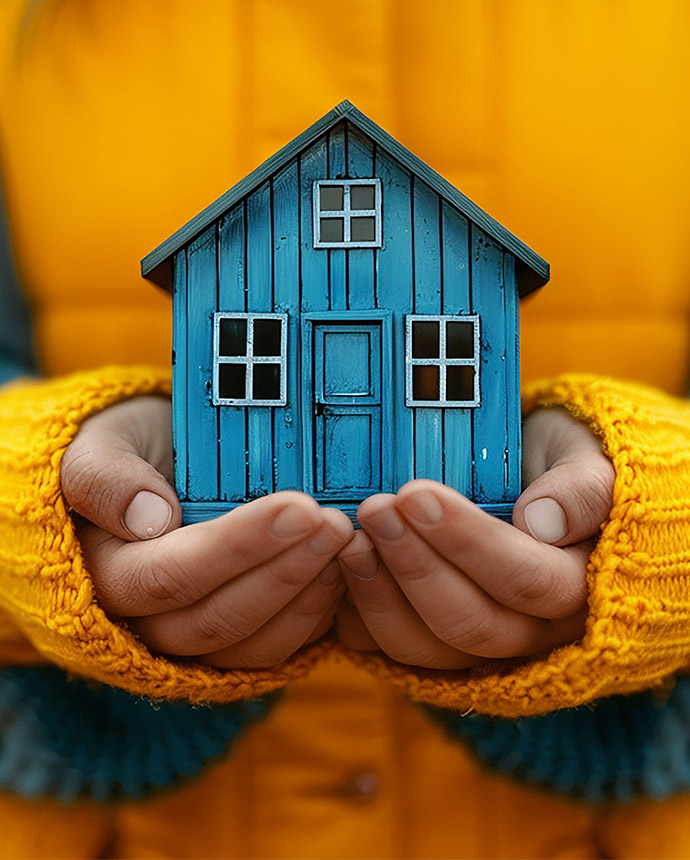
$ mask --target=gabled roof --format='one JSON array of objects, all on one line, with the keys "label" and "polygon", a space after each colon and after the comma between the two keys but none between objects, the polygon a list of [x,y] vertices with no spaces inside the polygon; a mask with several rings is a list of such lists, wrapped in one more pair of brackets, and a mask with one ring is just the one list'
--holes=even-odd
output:
[{"label": "gabled roof", "polygon": [[141,261],[142,275],[167,290],[172,290],[172,256],[192,239],[199,234],[241,200],[343,119],[347,119],[440,195],[504,248],[513,254],[518,261],[517,274],[521,298],[539,288],[549,280],[549,264],[473,202],[349,102],[343,101],[328,113],[282,148],[214,202],[189,221]]}]

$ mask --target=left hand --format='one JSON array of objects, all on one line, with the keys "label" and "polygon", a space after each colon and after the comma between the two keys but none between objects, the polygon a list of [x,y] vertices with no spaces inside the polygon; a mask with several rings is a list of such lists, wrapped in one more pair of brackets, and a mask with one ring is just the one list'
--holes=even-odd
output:
[{"label": "left hand", "polygon": [[455,490],[430,480],[414,480],[394,494],[382,494],[365,499],[357,513],[362,529],[338,556],[349,590],[349,601],[342,603],[338,615],[339,637],[346,646],[360,650],[380,649],[398,662],[427,668],[451,670],[467,668],[502,659],[532,656],[583,637],[587,612],[585,576],[588,558],[600,526],[610,512],[615,473],[596,436],[564,411],[555,409],[536,412],[525,421],[523,469],[526,489],[515,504],[512,526],[487,514]]}]

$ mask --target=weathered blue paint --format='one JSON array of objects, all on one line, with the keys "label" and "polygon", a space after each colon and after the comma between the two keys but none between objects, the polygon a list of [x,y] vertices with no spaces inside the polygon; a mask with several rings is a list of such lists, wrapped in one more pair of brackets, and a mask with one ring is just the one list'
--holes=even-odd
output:
[{"label": "weathered blue paint", "polygon": [[[473,220],[473,207],[461,207],[442,183],[429,181],[430,172],[410,170],[419,160],[400,157],[400,144],[386,148],[387,137],[369,135],[365,123],[342,120],[328,125],[261,174],[261,180],[243,184],[244,195],[225,197],[232,203],[199,233],[191,234],[174,253],[174,428],[178,490],[186,522],[208,519],[260,495],[284,489],[300,489],[355,516],[357,503],[372,493],[394,491],[413,477],[433,478],[458,489],[496,515],[507,518],[520,490],[520,442],[518,332],[519,286],[514,248],[497,241],[508,231],[486,228],[486,219]],[[214,313],[283,313],[287,315],[287,405],[283,406],[214,406],[211,397]],[[476,407],[405,406],[405,319],[408,314],[458,315],[473,314],[480,316],[480,405]],[[313,183],[327,179],[378,178],[382,188],[382,246],[376,249],[313,248]]]},{"label": "weathered blue paint", "polygon": [[190,243],[187,258],[187,331],[188,336],[187,423],[188,430],[187,477],[188,497],[192,502],[218,498],[218,469],[219,455],[218,432],[219,411],[212,404],[213,353],[212,322],[217,303],[217,261],[216,257],[217,237],[216,225],[212,225],[199,237]]},{"label": "weathered blue paint", "polygon": [[[218,311],[246,311],[245,283],[246,279],[245,205],[241,202],[219,221],[218,270],[219,274]],[[243,501],[247,496],[246,450],[247,410],[242,407],[225,406],[219,409],[219,435],[223,442],[219,447],[219,499]]]}]

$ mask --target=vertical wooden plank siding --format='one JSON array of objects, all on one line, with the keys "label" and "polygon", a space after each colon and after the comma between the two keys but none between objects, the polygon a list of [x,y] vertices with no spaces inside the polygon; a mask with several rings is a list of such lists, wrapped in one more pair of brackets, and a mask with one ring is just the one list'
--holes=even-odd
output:
[{"label": "vertical wooden plank siding", "polygon": [[301,257],[300,261],[302,285],[301,306],[302,311],[329,309],[329,287],[328,254],[326,250],[313,248],[312,194],[314,181],[327,177],[327,141],[325,135],[303,153],[300,159],[300,195],[301,201],[300,224],[300,247]]},{"label": "vertical wooden plank siding", "polygon": [[506,391],[505,372],[506,354],[504,284],[503,279],[503,251],[482,231],[473,224],[471,232],[472,297],[473,311],[481,315],[481,350],[480,373],[481,404],[474,412],[473,452],[474,468],[474,497],[476,502],[495,502],[504,499],[506,452]]},{"label": "vertical wooden plank siding", "polygon": [[[246,199],[247,271],[247,312],[273,312],[272,206],[270,182],[266,182]],[[247,408],[248,432],[248,496],[253,498],[273,492],[273,406],[251,406]]]},{"label": "vertical wooden plank siding", "polygon": [[[415,294],[415,314],[439,314],[441,310],[441,280],[442,274],[440,232],[440,197],[425,184],[415,178],[413,184],[414,268]],[[442,408],[415,408],[415,477],[432,479],[443,482],[443,412]]]},{"label": "vertical wooden plank siding", "polygon": [[[470,313],[471,305],[470,287],[469,226],[467,219],[444,200],[441,211],[441,231],[443,247],[442,268],[443,295],[442,314],[453,315]],[[472,495],[472,409],[450,408],[444,410],[443,421],[444,451],[444,469],[443,482],[466,495]]]},{"label": "vertical wooden plank siding", "polygon": [[[347,251],[343,249],[329,249],[316,252],[328,257],[329,263],[330,309],[339,310],[347,308]],[[329,133],[328,148],[328,179],[342,178],[346,176],[346,148],[345,123],[340,123]],[[312,198],[304,198],[305,203]]]},{"label": "vertical wooden plank siding", "polygon": [[174,341],[173,346],[172,369],[173,411],[172,418],[176,490],[178,497],[182,500],[187,500],[187,460],[189,444],[187,418],[187,373],[188,364],[187,355],[187,272],[186,249],[182,249],[174,256],[173,271],[173,293],[172,291]]},{"label": "vertical wooden plank siding", "polygon": [[[245,224],[244,203],[238,203],[227,215],[220,219],[219,230],[218,268],[219,272],[218,310],[222,312],[244,312],[246,308],[246,289]],[[219,467],[220,500],[236,501],[245,500],[247,491],[246,436],[246,407],[218,406],[220,438]]]},{"label": "vertical wooden plank siding", "polygon": [[274,176],[273,183],[274,234],[273,239],[274,311],[288,314],[287,350],[287,406],[274,408],[274,490],[302,489],[302,472],[300,406],[301,384],[300,338],[299,231],[299,182],[297,161],[293,161]]},{"label": "vertical wooden plank siding", "polygon": [[505,498],[509,501],[516,500],[521,493],[521,417],[519,351],[519,301],[515,271],[515,258],[507,250],[504,254],[504,290],[505,312],[506,350],[505,372],[506,376],[507,431],[507,469],[505,485]]},{"label": "vertical wooden plank siding", "polygon": [[[376,307],[375,290],[375,249],[352,249],[347,251],[348,257],[348,305],[350,309]],[[347,168],[348,176],[352,178],[374,178],[374,143],[352,125],[347,124],[348,143],[347,148],[348,161]],[[382,209],[386,205],[384,192]]]},{"label": "vertical wooden plank siding", "polygon": [[216,224],[214,224],[189,244],[188,258],[187,322],[188,328],[188,426],[190,430],[188,453],[188,497],[191,501],[216,500],[218,493],[218,421],[217,408],[212,404],[213,338],[212,319],[216,309],[217,297]]},{"label": "vertical wooden plank siding", "polygon": [[413,241],[411,214],[411,174],[381,149],[376,149],[375,172],[382,180],[384,197],[383,246],[378,252],[378,274],[377,287],[379,307],[393,310],[392,333],[392,367],[383,369],[384,378],[387,372],[391,374],[391,396],[389,405],[393,428],[393,439],[386,440],[392,451],[392,492],[414,477],[414,414],[412,409],[405,406],[405,342],[404,315],[413,312],[414,300],[413,257],[412,253]]}]

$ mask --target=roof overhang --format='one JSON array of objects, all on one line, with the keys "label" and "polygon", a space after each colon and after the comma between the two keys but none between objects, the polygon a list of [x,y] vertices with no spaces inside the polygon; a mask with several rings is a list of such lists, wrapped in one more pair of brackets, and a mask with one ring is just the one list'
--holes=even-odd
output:
[{"label": "roof overhang", "polygon": [[549,263],[541,257],[442,177],[349,102],[345,100],[287,144],[219,198],[184,225],[141,261],[142,276],[172,292],[173,267],[171,258],[184,246],[275,173],[343,119],[350,121],[410,171],[425,182],[435,191],[516,258],[519,294],[522,299],[549,281]]}]

